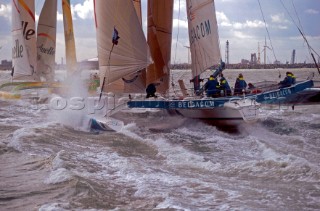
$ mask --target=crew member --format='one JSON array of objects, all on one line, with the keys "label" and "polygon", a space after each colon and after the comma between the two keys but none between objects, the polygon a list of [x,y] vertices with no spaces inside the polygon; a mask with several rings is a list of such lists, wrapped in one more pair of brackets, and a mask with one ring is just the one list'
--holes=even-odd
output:
[{"label": "crew member", "polygon": [[215,97],[219,96],[219,91],[220,93],[218,81],[213,76],[212,74],[209,79],[205,85],[205,89],[208,97]]},{"label": "crew member", "polygon": [[230,86],[229,85],[227,81],[224,77],[225,76],[221,75],[220,82],[220,90],[223,90],[223,96],[230,96],[232,95]]},{"label": "crew member", "polygon": [[235,95],[240,94],[242,94],[243,90],[245,90],[247,86],[247,84],[245,80],[244,79],[243,74],[242,76],[241,72],[236,80],[235,84],[234,93]]},{"label": "crew member", "polygon": [[152,83],[148,85],[146,89],[146,94],[147,92],[146,98],[153,97],[157,98],[156,97],[156,94],[155,96],[156,91],[156,87],[154,83]]},{"label": "crew member", "polygon": [[293,74],[293,73],[290,72],[286,72],[286,76],[283,81],[280,81],[279,86],[280,84],[280,88],[290,87],[291,85],[295,84],[296,78]]}]

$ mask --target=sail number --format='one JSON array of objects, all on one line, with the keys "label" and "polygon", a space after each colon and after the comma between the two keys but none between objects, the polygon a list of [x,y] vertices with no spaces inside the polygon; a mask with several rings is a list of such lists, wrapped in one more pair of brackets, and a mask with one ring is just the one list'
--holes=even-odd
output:
[{"label": "sail number", "polygon": [[209,22],[209,20],[202,22],[201,23],[196,25],[196,26],[191,28],[190,31],[190,44],[193,44],[194,42],[199,40],[211,34],[210,20]]}]

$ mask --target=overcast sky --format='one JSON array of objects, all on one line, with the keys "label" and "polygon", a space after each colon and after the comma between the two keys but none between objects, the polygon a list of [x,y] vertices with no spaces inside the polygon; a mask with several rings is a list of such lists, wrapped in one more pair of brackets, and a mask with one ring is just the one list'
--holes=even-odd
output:
[{"label": "overcast sky", "polygon": [[[311,62],[311,58],[306,44],[303,40],[295,24],[296,23],[304,31],[311,47],[320,55],[320,29],[319,25],[320,17],[320,0],[215,0],[216,11],[218,20],[220,40],[222,59],[225,60],[225,52],[226,40],[230,41],[230,63],[238,63],[243,59],[250,59],[250,53],[258,53],[258,43],[260,43],[260,51],[262,51],[265,40],[267,37],[267,45],[274,48],[274,54],[267,50],[267,63],[273,62],[275,58],[283,63],[290,60],[293,49],[296,49],[296,62]],[[95,30],[93,16],[93,0],[71,0],[77,53],[77,57],[79,61],[92,58],[97,57],[96,40]],[[174,13],[171,64],[177,63],[188,62],[188,49],[184,47],[189,45],[185,4],[185,0],[175,0],[175,9]],[[11,60],[11,0],[1,0],[0,7],[0,48],[0,60],[6,59]],[[56,60],[59,64],[62,57],[65,57],[64,41],[61,6],[61,0],[58,0],[58,20]],[[36,9],[38,17],[44,0],[36,0]],[[143,8],[144,26],[146,26],[146,4],[147,0],[142,0]],[[266,30],[264,19],[265,19],[271,40],[271,44]],[[261,53],[261,61],[263,61],[263,53]],[[259,6],[260,1],[262,13]],[[180,16],[179,13],[179,4],[180,6]],[[281,2],[286,6],[284,8]],[[263,19],[262,11],[264,15]]]}]

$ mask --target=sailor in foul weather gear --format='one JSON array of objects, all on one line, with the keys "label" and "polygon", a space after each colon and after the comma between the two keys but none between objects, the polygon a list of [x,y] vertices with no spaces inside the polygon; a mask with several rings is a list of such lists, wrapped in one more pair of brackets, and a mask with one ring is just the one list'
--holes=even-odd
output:
[{"label": "sailor in foul weather gear", "polygon": [[211,75],[209,79],[205,85],[205,89],[208,97],[218,97],[220,92],[219,88],[219,84],[217,80]]},{"label": "sailor in foul weather gear", "polygon": [[223,92],[222,96],[231,96],[232,94],[231,89],[226,79],[222,76],[220,79],[220,90],[224,91]]},{"label": "sailor in foul weather gear", "polygon": [[281,80],[279,84],[281,89],[282,88],[288,87],[294,84],[295,84],[296,80],[296,77],[292,74],[294,73],[288,72],[286,72],[286,76],[282,82]]},{"label": "sailor in foul weather gear", "polygon": [[240,94],[244,93],[243,92],[243,90],[245,90],[247,86],[247,84],[243,77],[244,76],[240,73],[237,79],[236,80],[235,84],[234,93],[235,95]]},{"label": "sailor in foul weather gear", "polygon": [[147,98],[152,97],[156,97],[155,92],[156,94],[156,87],[154,83],[152,83],[148,85],[146,89],[147,96],[145,97]]}]

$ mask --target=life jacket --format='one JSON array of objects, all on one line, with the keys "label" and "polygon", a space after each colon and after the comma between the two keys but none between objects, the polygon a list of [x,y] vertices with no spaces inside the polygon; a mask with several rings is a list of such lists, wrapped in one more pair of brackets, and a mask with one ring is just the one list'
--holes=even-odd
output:
[{"label": "life jacket", "polygon": [[231,89],[228,83],[225,78],[221,78],[220,85],[220,89],[229,91],[230,90],[231,92]]},{"label": "life jacket", "polygon": [[212,96],[216,95],[220,92],[219,88],[219,84],[217,80],[215,79],[216,78],[210,77],[208,82],[206,83],[205,88],[206,92],[208,96]]}]

